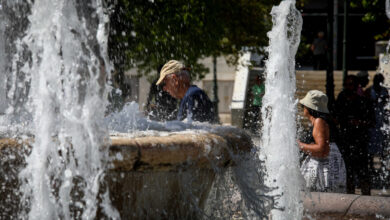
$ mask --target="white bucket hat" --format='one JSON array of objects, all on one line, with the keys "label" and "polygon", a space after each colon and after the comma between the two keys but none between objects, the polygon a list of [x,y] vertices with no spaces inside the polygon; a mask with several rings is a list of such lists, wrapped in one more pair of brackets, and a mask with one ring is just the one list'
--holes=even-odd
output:
[{"label": "white bucket hat", "polygon": [[303,99],[300,100],[299,103],[313,110],[324,113],[329,113],[329,111],[327,107],[328,101],[328,97],[322,92],[318,90],[310,90]]},{"label": "white bucket hat", "polygon": [[176,60],[170,60],[163,66],[160,72],[160,76],[158,81],[157,81],[156,85],[159,85],[164,79],[167,75],[178,72],[184,68],[185,68],[184,64]]}]

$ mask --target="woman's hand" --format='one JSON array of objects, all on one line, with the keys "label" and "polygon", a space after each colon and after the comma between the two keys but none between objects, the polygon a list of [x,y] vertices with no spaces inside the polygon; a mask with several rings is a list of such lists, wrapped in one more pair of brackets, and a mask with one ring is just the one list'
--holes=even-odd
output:
[{"label": "woman's hand", "polygon": [[303,150],[304,147],[303,142],[302,142],[299,140],[297,140],[298,148],[301,150]]}]

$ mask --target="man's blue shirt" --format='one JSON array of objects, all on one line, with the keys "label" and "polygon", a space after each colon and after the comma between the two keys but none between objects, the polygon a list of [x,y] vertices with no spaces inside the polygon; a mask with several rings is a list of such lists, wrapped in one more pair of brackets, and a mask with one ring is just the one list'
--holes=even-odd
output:
[{"label": "man's blue shirt", "polygon": [[214,122],[215,115],[213,105],[209,98],[201,89],[194,85],[190,86],[185,95],[181,101],[179,110],[177,118],[178,120],[182,120],[189,116],[192,120],[196,121],[205,122]]}]

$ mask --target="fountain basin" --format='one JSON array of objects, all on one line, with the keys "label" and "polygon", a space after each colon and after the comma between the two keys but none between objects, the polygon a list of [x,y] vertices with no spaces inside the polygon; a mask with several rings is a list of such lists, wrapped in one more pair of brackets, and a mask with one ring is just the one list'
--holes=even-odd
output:
[{"label": "fountain basin", "polygon": [[[248,154],[252,148],[252,141],[246,133],[239,129],[231,128],[219,131],[203,132],[169,133],[163,136],[153,136],[131,137],[124,135],[115,135],[110,137],[109,158],[104,180],[100,187],[99,204],[104,198],[104,191],[108,189],[111,203],[118,211],[122,219],[168,218],[179,219],[198,218],[202,215],[208,195],[217,173],[236,165],[237,161],[232,157]],[[17,217],[20,201],[18,189],[19,185],[18,172],[25,166],[24,157],[31,148],[32,139],[13,139],[5,138],[0,140],[0,160],[2,164],[0,179],[0,198],[8,198],[0,200],[0,217]],[[99,218],[104,216],[103,207],[99,207],[97,215]]]},{"label": "fountain basin", "polygon": [[319,220],[326,219],[328,220],[335,219],[386,219],[390,218],[390,197],[372,196],[366,196],[350,194],[328,193],[310,192],[312,193],[303,196],[303,202],[306,214],[304,219],[312,219],[314,218]]},{"label": "fountain basin", "polygon": [[[150,136],[130,137],[125,134],[112,135],[109,150],[110,158],[98,200],[102,200],[105,188],[109,191],[111,204],[117,209],[122,219],[198,219],[203,217],[209,194],[215,183],[216,175],[238,164],[235,156],[246,155],[252,150],[252,140],[241,129],[231,129],[218,132],[204,132],[170,133],[163,136],[154,135]],[[365,219],[390,218],[390,197],[366,196],[343,194],[313,192],[302,196],[305,213],[304,219],[348,219],[352,218]],[[0,161],[1,165],[0,180],[0,197],[5,199],[0,200],[0,219],[17,217],[20,207],[18,171],[24,166],[24,155],[28,153],[32,139],[12,139],[2,138],[0,142]],[[104,218],[103,207],[99,207],[97,217]]]},{"label": "fountain basin", "polygon": [[231,161],[230,154],[236,154],[250,151],[252,144],[250,138],[241,132],[241,134],[227,133],[192,133],[186,134],[174,133],[167,136],[150,136],[144,137],[128,138],[121,136],[111,136],[110,154],[113,159],[113,170],[128,171],[144,171],[148,170],[161,171],[171,171],[176,170],[190,164],[198,168],[204,168],[209,169],[215,167],[223,167],[228,165]]}]

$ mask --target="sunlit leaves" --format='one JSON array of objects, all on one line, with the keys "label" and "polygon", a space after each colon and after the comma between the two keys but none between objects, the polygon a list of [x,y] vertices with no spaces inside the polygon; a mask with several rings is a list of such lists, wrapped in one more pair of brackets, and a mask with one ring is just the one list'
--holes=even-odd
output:
[{"label": "sunlit leaves", "polygon": [[[229,1],[219,0],[210,0],[206,1],[198,0],[156,0],[152,1],[138,0],[117,0],[115,4],[111,3],[115,9],[111,16],[110,55],[117,69],[125,70],[136,66],[141,74],[147,74],[156,69],[170,59],[177,59],[183,61],[192,68],[192,73],[198,78],[202,78],[207,69],[198,62],[200,58],[213,55],[231,55],[229,60],[235,62],[243,48],[249,48],[256,50],[267,44],[266,32],[270,29],[269,13],[273,4],[277,4],[280,1],[264,0],[233,0]],[[120,35],[124,31],[126,35]]]}]

